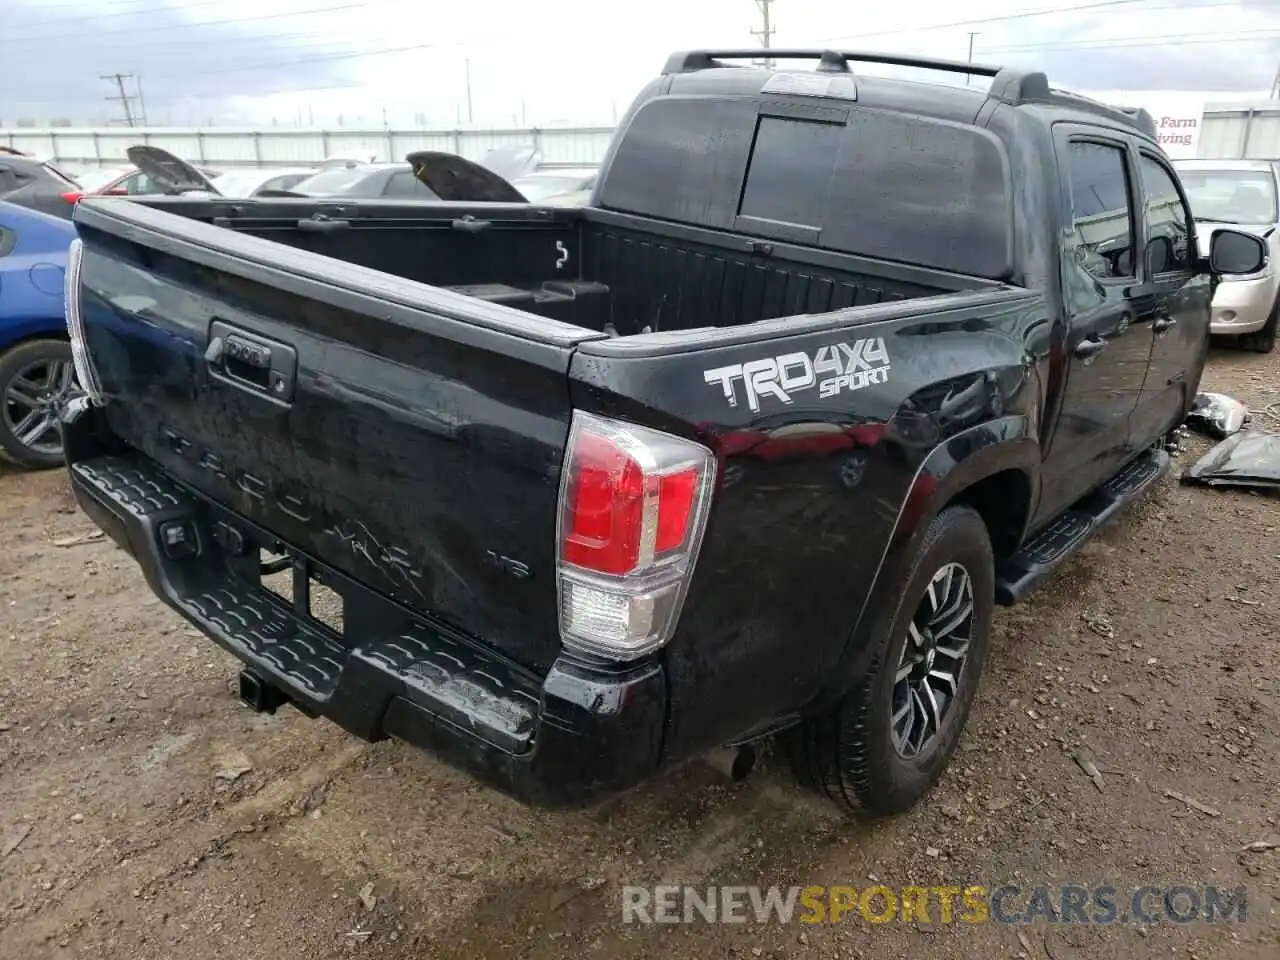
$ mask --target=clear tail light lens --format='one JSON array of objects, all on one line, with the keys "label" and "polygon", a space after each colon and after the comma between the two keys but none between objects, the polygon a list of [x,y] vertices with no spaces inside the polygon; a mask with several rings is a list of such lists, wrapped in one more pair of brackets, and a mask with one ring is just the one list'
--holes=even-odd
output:
[{"label": "clear tail light lens", "polygon": [[66,323],[71,346],[73,363],[79,385],[94,405],[103,405],[102,386],[88,350],[81,308],[80,284],[84,252],[82,239],[76,238],[71,241],[65,275],[64,299]]},{"label": "clear tail light lens", "polygon": [[565,647],[617,660],[631,660],[645,655],[667,643],[674,632],[705,529],[715,474],[715,459],[710,450],[692,441],[635,425],[575,411],[568,441],[559,499],[557,550],[561,637]]}]

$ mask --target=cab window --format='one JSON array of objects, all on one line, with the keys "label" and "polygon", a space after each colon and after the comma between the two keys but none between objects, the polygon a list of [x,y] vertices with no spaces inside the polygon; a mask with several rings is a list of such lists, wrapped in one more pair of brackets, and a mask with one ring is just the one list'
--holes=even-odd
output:
[{"label": "cab window", "polygon": [[1133,250],[1135,229],[1125,149],[1119,146],[1087,141],[1076,141],[1069,144],[1067,163],[1071,202],[1072,234],[1070,246],[1073,260],[1078,267],[1093,277],[1104,280],[1135,277]]}]

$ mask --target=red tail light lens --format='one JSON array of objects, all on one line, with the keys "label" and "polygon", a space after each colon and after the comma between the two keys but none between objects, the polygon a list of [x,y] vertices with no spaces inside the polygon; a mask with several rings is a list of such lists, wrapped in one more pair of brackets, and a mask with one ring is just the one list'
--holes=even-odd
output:
[{"label": "red tail light lens", "polygon": [[655,430],[575,412],[566,456],[559,515],[559,554],[562,638],[566,644],[618,659],[632,659],[666,643],[672,634],[705,526],[715,468],[712,452],[699,444]]},{"label": "red tail light lens", "polygon": [[85,195],[80,191],[68,191],[60,194],[61,198],[69,204],[73,205]]}]

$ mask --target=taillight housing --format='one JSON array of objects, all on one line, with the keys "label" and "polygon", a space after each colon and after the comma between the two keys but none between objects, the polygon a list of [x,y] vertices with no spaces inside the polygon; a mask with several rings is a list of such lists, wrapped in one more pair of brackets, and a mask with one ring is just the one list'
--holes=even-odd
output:
[{"label": "taillight housing", "polygon": [[68,191],[60,194],[61,199],[74,206],[85,194],[81,191]]},{"label": "taillight housing", "polygon": [[100,406],[103,402],[103,392],[101,383],[89,353],[81,307],[80,284],[84,252],[82,239],[74,238],[70,244],[65,274],[64,303],[66,324],[70,341],[73,363],[78,383],[92,404]]},{"label": "taillight housing", "polygon": [[704,533],[715,477],[715,457],[709,449],[693,441],[651,429],[578,411],[573,415],[559,493],[557,553],[560,630],[564,647],[622,662],[639,658],[665,645],[673,636]]}]

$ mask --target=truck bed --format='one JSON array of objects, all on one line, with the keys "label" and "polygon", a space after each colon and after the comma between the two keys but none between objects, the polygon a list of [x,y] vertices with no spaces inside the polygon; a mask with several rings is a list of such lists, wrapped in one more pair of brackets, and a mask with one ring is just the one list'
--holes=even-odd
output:
[{"label": "truck bed", "polygon": [[737,325],[781,317],[1001,286],[998,282],[652,220],[595,209],[559,209],[487,204],[407,204],[377,201],[347,202],[282,199],[228,202],[174,198],[144,198],[147,206],[457,293],[594,330],[618,335]]}]

